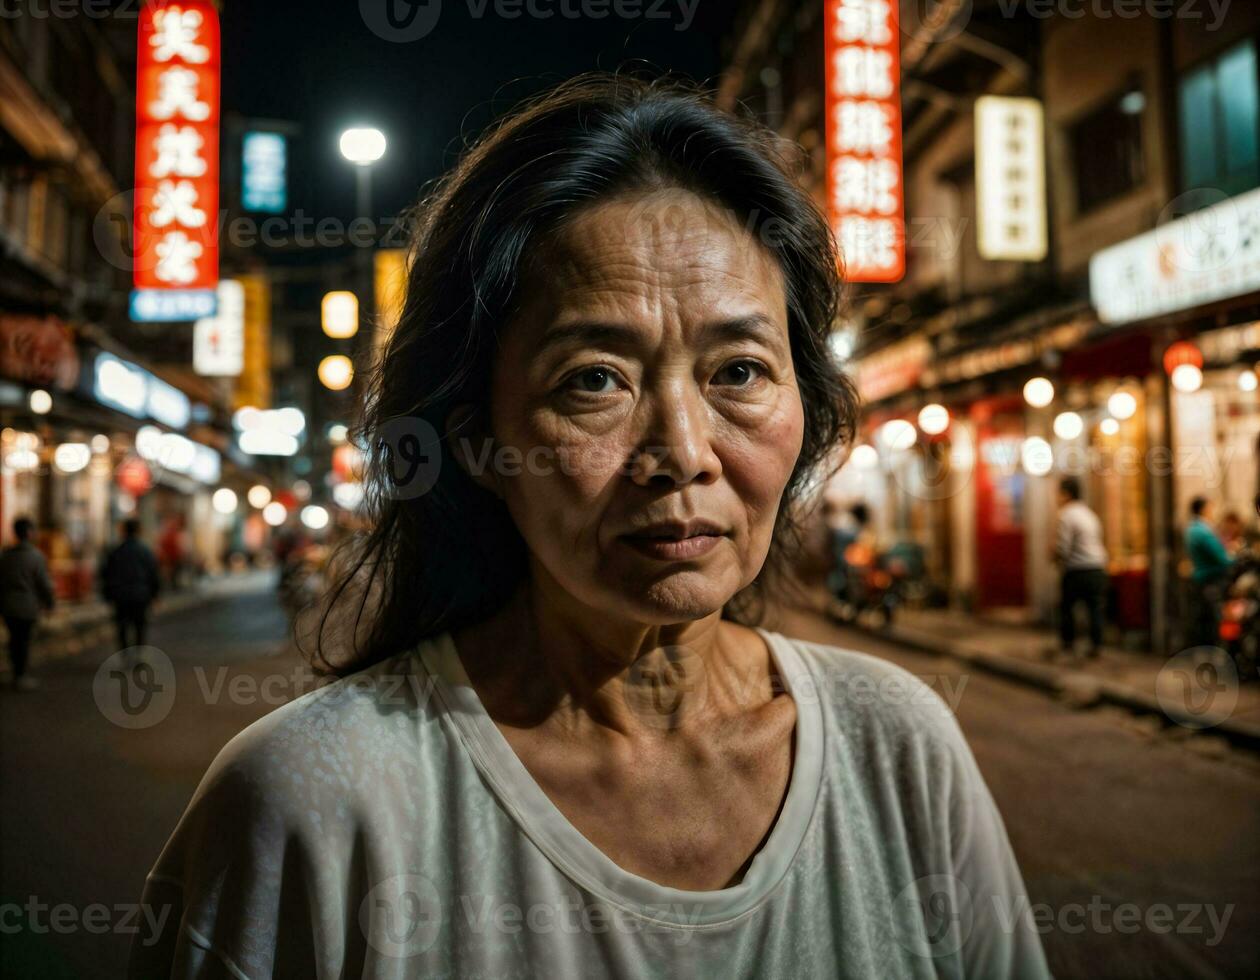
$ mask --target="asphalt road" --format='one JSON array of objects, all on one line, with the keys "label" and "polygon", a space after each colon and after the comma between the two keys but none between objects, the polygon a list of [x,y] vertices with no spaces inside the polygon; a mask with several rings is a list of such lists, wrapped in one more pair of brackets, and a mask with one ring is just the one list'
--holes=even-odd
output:
[{"label": "asphalt road", "polygon": [[[782,631],[886,656],[921,675],[952,703],[1008,826],[1056,977],[1256,977],[1260,970],[1260,760],[1208,738],[1158,727],[1114,708],[1076,710],[1035,691],[985,675],[964,673],[952,662],[909,651],[801,614],[782,621]],[[149,642],[169,656],[174,676],[153,675],[160,695],[121,718],[124,724],[153,721],[144,711],[170,712],[146,727],[125,728],[96,674],[113,650],[105,649],[36,667],[44,686],[34,694],[0,694],[0,977],[109,978],[122,976],[131,935],[125,931],[148,871],[214,754],[236,731],[286,699],[311,689],[310,676],[286,642],[284,618],[269,591],[254,590],[158,621]]]}]

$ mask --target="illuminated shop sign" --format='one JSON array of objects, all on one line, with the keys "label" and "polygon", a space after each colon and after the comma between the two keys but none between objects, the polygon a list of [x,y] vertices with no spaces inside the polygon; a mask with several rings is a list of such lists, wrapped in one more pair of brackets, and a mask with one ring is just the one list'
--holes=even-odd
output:
[{"label": "illuminated shop sign", "polygon": [[888,0],[825,0],[824,15],[825,44],[826,188],[828,214],[843,257],[845,279],[858,282],[897,282],[905,271],[898,20],[898,5]]},{"label": "illuminated shop sign", "polygon": [[108,353],[99,353],[95,362],[93,376],[93,397],[101,403],[136,418],[148,417],[174,428],[183,428],[188,425],[191,415],[191,402],[184,393],[136,365]]},{"label": "illuminated shop sign", "polygon": [[1119,323],[1161,315],[1225,299],[1260,289],[1260,190],[1253,190],[1167,223],[1151,231],[1096,253],[1090,260],[1090,297],[1102,322]]},{"label": "illuminated shop sign", "polygon": [[192,320],[214,314],[218,266],[217,221],[218,214],[220,42],[218,16],[210,0],[152,0],[140,5],[137,59],[137,108],[134,222],[135,265],[131,315],[134,320]]},{"label": "illuminated shop sign", "polygon": [[1037,99],[991,96],[977,98],[975,109],[976,156],[977,247],[981,257],[991,260],[1041,261],[1047,251],[1047,228],[1042,105]]},{"label": "illuminated shop sign", "polygon": [[287,149],[285,137],[280,133],[252,131],[244,134],[242,148],[242,206],[245,210],[269,213],[283,213],[287,205]]},{"label": "illuminated shop sign", "polygon": [[200,319],[194,324],[193,339],[193,366],[196,373],[203,376],[238,377],[244,366],[245,326],[245,292],[243,284],[236,280],[221,280],[217,289],[217,313],[213,316]]}]

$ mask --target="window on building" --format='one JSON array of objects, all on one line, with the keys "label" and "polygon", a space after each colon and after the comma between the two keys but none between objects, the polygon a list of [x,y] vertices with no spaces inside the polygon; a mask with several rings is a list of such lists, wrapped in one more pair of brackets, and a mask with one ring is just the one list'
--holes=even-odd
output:
[{"label": "window on building", "polygon": [[1213,187],[1232,195],[1260,186],[1260,85],[1257,78],[1257,55],[1255,39],[1250,39],[1229,49],[1215,59],[1185,74],[1179,85],[1180,143],[1183,189]]},{"label": "window on building", "polygon": [[1132,87],[1093,111],[1072,126],[1070,133],[1077,198],[1077,212],[1086,212],[1141,185],[1147,176],[1142,141],[1142,119],[1146,104],[1145,94],[1140,87]]}]

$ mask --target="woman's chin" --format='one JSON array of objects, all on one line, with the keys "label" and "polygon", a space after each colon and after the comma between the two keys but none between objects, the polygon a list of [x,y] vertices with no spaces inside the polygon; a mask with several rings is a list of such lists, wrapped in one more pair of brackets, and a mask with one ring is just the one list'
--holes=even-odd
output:
[{"label": "woman's chin", "polygon": [[[698,620],[721,610],[738,590],[727,586],[724,576],[687,568],[643,583],[636,589],[633,580],[623,576],[608,584],[607,591],[615,597],[618,615],[628,616],[640,621],[662,625],[690,620]],[[739,584],[732,575],[733,585]]]}]

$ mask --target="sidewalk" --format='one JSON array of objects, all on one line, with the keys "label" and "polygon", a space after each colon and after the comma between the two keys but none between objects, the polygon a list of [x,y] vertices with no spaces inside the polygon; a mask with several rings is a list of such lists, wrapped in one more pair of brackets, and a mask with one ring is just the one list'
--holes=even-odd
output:
[{"label": "sidewalk", "polygon": [[[37,674],[40,664],[73,656],[93,647],[114,642],[115,631],[111,606],[99,598],[86,601],[58,604],[50,614],[38,622],[32,645],[31,668]],[[190,609],[203,603],[238,593],[267,587],[274,578],[275,570],[263,569],[205,577],[197,583],[175,592],[161,594],[150,616],[155,620]],[[6,664],[0,671],[7,676],[8,669]]]},{"label": "sidewalk", "polygon": [[[1222,685],[1213,675],[1189,680],[1179,663],[1169,670],[1170,661],[1149,653],[1136,653],[1105,646],[1096,660],[1065,656],[1057,652],[1057,638],[1051,630],[993,623],[958,612],[938,610],[912,610],[898,609],[893,626],[878,633],[908,646],[958,659],[981,669],[1031,685],[1084,707],[1104,701],[1134,710],[1153,713],[1177,723],[1221,735],[1253,749],[1260,749],[1260,684]],[[1198,690],[1196,684],[1212,685]],[[1236,695],[1236,702],[1223,700]]]}]

